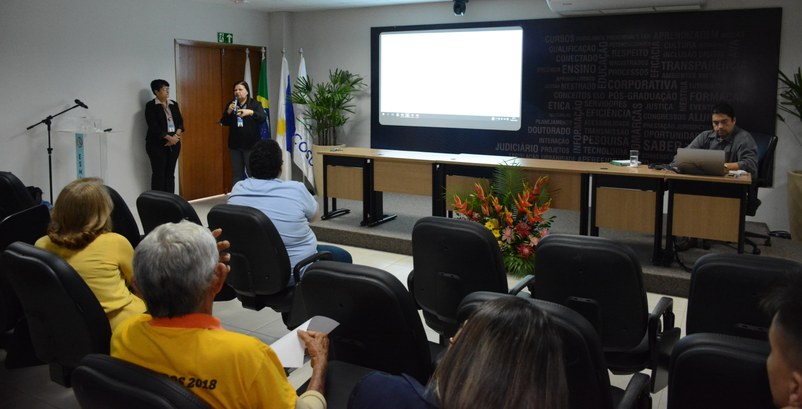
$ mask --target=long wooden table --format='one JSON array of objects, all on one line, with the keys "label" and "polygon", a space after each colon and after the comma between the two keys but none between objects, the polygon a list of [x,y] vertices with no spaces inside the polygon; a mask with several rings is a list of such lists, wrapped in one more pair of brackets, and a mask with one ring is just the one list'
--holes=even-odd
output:
[{"label": "long wooden table", "polygon": [[[446,192],[456,188],[469,188],[478,178],[491,179],[493,169],[501,164],[518,164],[532,179],[549,175],[553,196],[552,207],[580,211],[579,235],[598,235],[599,228],[611,228],[650,233],[654,235],[653,263],[670,263],[673,249],[672,235],[738,242],[738,252],[743,252],[746,196],[751,179],[748,175],[741,178],[683,175],[664,170],[653,170],[645,166],[625,167],[604,163],[535,159],[466,154],[452,154],[361,148],[344,148],[320,152],[323,156],[323,177],[324,219],[336,217],[350,210],[337,208],[337,198],[363,201],[363,217],[360,225],[373,226],[394,219],[395,215],[384,214],[382,192],[390,192],[428,196],[432,197],[432,214],[444,216],[448,210]],[[664,249],[662,228],[664,194],[667,190],[669,195]]]}]

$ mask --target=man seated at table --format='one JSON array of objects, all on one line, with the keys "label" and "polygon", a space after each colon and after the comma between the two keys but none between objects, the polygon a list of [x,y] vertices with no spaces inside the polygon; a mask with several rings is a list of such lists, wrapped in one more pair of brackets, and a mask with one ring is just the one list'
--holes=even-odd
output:
[{"label": "man seated at table", "polygon": [[[712,119],[713,129],[704,131],[697,135],[687,148],[696,149],[721,150],[725,151],[725,169],[730,170],[744,170],[750,173],[754,179],[757,175],[757,167],[758,161],[757,146],[751,134],[747,131],[736,126],[736,119],[733,107],[725,102],[721,102],[712,107]],[[672,165],[676,165],[676,157]]]},{"label": "man seated at table", "polygon": [[[712,108],[712,121],[713,129],[704,131],[697,135],[686,148],[697,149],[720,150],[725,151],[725,162],[724,167],[728,170],[743,170],[749,172],[754,180],[757,175],[757,167],[758,163],[757,146],[751,134],[747,131],[736,126],[736,119],[734,108],[726,102],[720,102]],[[685,237],[677,237],[675,247],[681,251],[698,245],[698,239]],[[676,156],[671,166],[676,166]]]},{"label": "man seated at table", "polygon": [[328,353],[328,337],[323,333],[297,331],[311,358],[312,375],[305,393],[298,397],[274,351],[257,338],[224,330],[212,313],[213,299],[227,278],[228,266],[218,262],[219,255],[215,240],[209,230],[190,222],[162,224],[148,234],[137,247],[133,259],[134,285],[145,301],[149,314],[131,317],[116,328],[111,339],[111,355],[166,375],[182,384],[215,408],[325,408],[324,388]]},{"label": "man seated at table", "polygon": [[[228,199],[229,204],[253,207],[265,213],[275,226],[279,233],[285,246],[293,268],[300,261],[321,251],[331,252],[333,261],[352,263],[352,257],[345,249],[331,245],[318,245],[316,237],[308,223],[318,218],[318,203],[302,183],[295,181],[287,181],[277,178],[281,175],[283,161],[281,148],[275,140],[269,139],[259,141],[253,146],[249,161],[251,174],[249,178],[236,183]],[[294,285],[294,277],[291,275],[289,285]]]}]

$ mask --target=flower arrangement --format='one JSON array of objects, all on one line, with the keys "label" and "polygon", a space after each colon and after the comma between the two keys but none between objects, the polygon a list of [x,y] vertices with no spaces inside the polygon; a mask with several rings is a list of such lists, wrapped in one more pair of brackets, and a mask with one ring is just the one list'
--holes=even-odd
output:
[{"label": "flower arrangement", "polygon": [[548,235],[554,216],[548,217],[543,216],[550,209],[551,200],[548,188],[548,177],[540,177],[532,187],[521,170],[514,166],[501,166],[495,170],[494,184],[484,186],[478,182],[474,186],[474,191],[462,197],[458,194],[453,195],[453,210],[465,219],[481,223],[490,230],[498,241],[506,270],[510,274],[519,277],[534,273],[534,263],[536,246],[540,239]]}]

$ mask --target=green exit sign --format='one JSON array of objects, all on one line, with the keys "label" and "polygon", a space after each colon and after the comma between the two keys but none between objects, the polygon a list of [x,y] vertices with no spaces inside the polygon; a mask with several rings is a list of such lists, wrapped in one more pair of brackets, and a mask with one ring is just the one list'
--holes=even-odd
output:
[{"label": "green exit sign", "polygon": [[217,42],[220,43],[232,44],[233,42],[233,34],[231,33],[218,32],[217,35]]}]

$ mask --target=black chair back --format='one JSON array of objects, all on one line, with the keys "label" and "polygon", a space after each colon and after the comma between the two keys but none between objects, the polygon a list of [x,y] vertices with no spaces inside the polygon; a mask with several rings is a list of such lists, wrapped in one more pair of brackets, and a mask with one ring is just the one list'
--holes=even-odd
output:
[{"label": "black chair back", "polygon": [[309,316],[322,315],[338,321],[340,325],[329,334],[331,345],[329,358],[394,374],[407,373],[425,384],[433,371],[429,346],[423,326],[411,296],[398,279],[388,272],[370,267],[330,261],[321,261],[311,265],[306,271],[300,285],[304,305]]},{"label": "black chair back", "polygon": [[202,226],[199,216],[188,201],[179,195],[173,193],[153,190],[142,193],[137,199],[136,204],[139,215],[143,226],[144,234],[147,234],[159,225],[166,223],[177,223],[182,220],[187,220]]},{"label": "black chair back", "polygon": [[560,235],[550,235],[539,241],[535,266],[534,298],[541,299],[563,305],[576,311],[588,320],[599,333],[608,366],[615,372],[632,373],[648,368],[652,370],[651,385],[653,393],[665,387],[668,379],[668,361],[671,349],[679,338],[681,330],[674,325],[673,300],[663,296],[653,310],[649,311],[641,266],[635,254],[630,247],[606,238],[586,236]]},{"label": "black chair back", "polygon": [[19,299],[23,309],[37,357],[50,365],[50,375],[52,380],[64,386],[70,386],[70,375],[82,357],[90,353],[101,353],[108,354],[111,331],[109,322],[98,300],[83,280],[73,268],[57,255],[25,243],[14,242],[0,255],[0,264]]},{"label": "black chair back", "polygon": [[182,385],[166,376],[136,365],[107,355],[97,354],[89,354],[82,359],[79,366],[73,371],[73,390],[82,409],[105,409],[109,408],[126,409],[150,408],[155,409],[206,409],[211,408],[203,400]]},{"label": "black chair back", "polygon": [[5,171],[0,171],[0,220],[12,214],[34,206],[40,203],[35,201],[24,184],[13,173]]},{"label": "black chair back", "polygon": [[[648,388],[648,377],[642,374],[635,374],[625,390],[611,386],[606,362],[598,334],[595,330],[581,315],[569,308],[542,300],[528,299],[550,317],[562,335],[564,359],[568,386],[570,407],[574,409],[586,408],[613,409],[652,407]],[[483,302],[500,297],[511,297],[511,295],[483,291],[470,294],[460,303],[458,319],[462,323]],[[534,366],[538,363],[528,363]]]},{"label": "black chair back", "polygon": [[719,334],[697,333],[682,338],[676,345],[671,357],[667,405],[668,409],[696,409],[725,408],[774,409],[767,375],[766,362],[770,349],[768,342]]},{"label": "black chair back", "polygon": [[762,256],[743,254],[707,254],[698,259],[694,266],[691,278],[686,321],[686,334],[703,333],[717,333],[762,340],[766,340],[772,317],[760,308],[760,302],[775,287],[781,285],[792,276],[802,274],[802,264],[791,260]]},{"label": "black chair back", "polygon": [[105,186],[112,200],[114,208],[111,215],[113,232],[117,233],[125,237],[131,244],[135,248],[141,240],[141,235],[136,221],[130,209],[120,194],[114,189],[107,185]]},{"label": "black chair back", "polygon": [[[42,362],[36,358],[27,325],[19,300],[0,265],[0,335],[0,347],[7,351],[5,362],[6,368],[14,368],[42,364]],[[0,252],[13,242],[18,241],[31,244],[46,234],[50,219],[50,212],[44,202],[8,216],[0,222]]]},{"label": "black chair back", "polygon": [[642,340],[647,328],[648,307],[641,266],[634,252],[627,246],[606,238],[585,236],[559,235],[549,235],[541,240],[537,247],[535,292],[534,297],[567,306],[579,312],[600,331],[601,340],[606,349],[628,350],[638,345]]},{"label": "black chair back", "polygon": [[[270,219],[261,211],[252,207],[224,204],[215,205],[209,212],[207,218],[210,229],[222,228],[222,234],[218,239],[230,241],[231,246],[228,251],[231,256],[230,265],[231,269],[226,282],[245,308],[257,310],[267,307],[281,313],[284,323],[292,327],[300,323],[289,315],[293,307],[294,286],[288,286],[290,276],[293,272],[287,252],[280,235]],[[302,312],[297,312],[300,320],[306,315]],[[295,277],[295,283],[299,282],[299,277]]]},{"label": "black chair back", "polygon": [[776,146],[779,138],[775,135],[771,135],[758,133],[751,133],[755,141],[758,149],[758,175],[753,182],[756,186],[763,187],[773,187],[774,166]]},{"label": "black chair back", "polygon": [[[50,218],[50,212],[45,204],[40,204],[10,215],[0,222],[0,251],[4,250],[12,243],[16,241],[32,244],[46,234]],[[16,296],[4,272],[0,271],[0,332],[4,332],[14,328],[22,317],[22,309]]]},{"label": "black chair back", "polygon": [[441,334],[446,339],[454,334],[458,327],[456,316],[459,303],[467,294],[476,291],[489,291],[505,293],[508,291],[507,277],[498,243],[490,231],[479,223],[464,220],[433,216],[419,219],[414,225],[412,233],[413,259],[413,270],[409,280],[409,289],[418,305],[422,309],[424,319],[429,327]]}]

